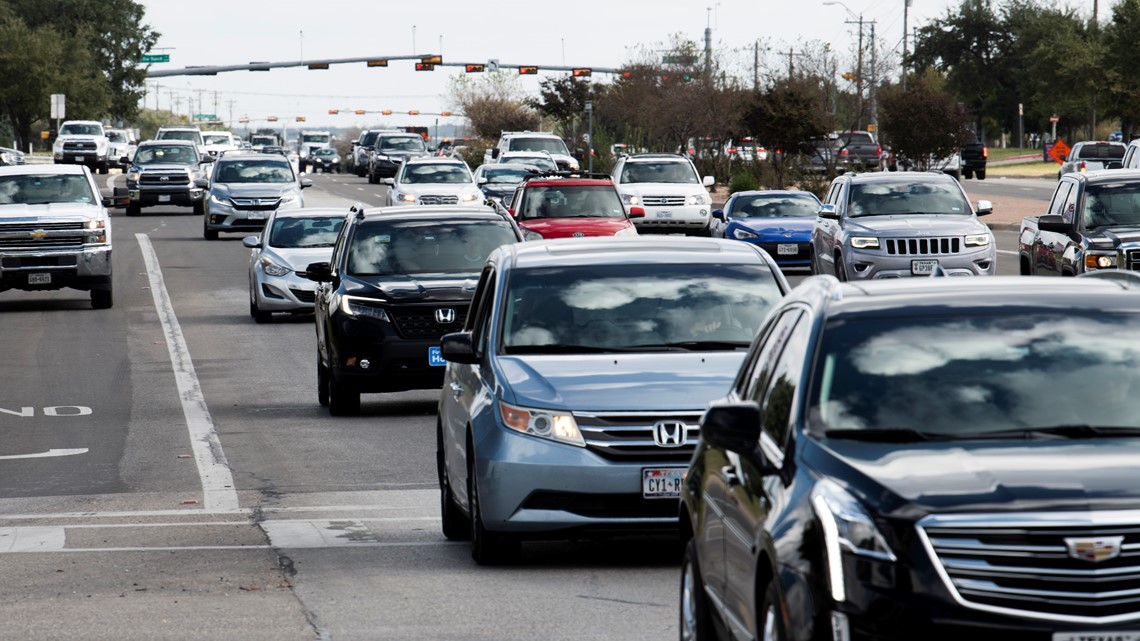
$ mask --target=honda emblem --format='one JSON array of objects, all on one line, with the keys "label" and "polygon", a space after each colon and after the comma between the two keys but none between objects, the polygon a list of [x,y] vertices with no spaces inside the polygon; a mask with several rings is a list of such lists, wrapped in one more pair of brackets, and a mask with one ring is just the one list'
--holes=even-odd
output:
[{"label": "honda emblem", "polygon": [[436,310],[435,311],[435,318],[438,324],[451,324],[455,322],[456,316],[456,310],[452,308],[441,308]]},{"label": "honda emblem", "polygon": [[686,444],[687,438],[687,425],[680,421],[658,421],[653,426],[653,435],[655,443],[660,447],[673,448],[680,447]]}]

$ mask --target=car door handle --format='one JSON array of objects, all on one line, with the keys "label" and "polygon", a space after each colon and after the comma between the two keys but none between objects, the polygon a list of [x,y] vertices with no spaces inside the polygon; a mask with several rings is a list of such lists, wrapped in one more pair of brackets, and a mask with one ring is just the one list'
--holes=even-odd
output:
[{"label": "car door handle", "polygon": [[737,474],[735,466],[727,465],[721,468],[720,473],[721,479],[729,486],[738,485],[742,482]]}]

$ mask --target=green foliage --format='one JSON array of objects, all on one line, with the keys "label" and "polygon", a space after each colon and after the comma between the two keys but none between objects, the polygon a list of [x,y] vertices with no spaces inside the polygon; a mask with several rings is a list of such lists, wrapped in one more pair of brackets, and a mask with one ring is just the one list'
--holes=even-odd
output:
[{"label": "green foliage", "polygon": [[729,195],[742,191],[747,191],[759,189],[759,181],[752,173],[744,170],[739,170],[732,175],[729,185]]},{"label": "green foliage", "polygon": [[787,168],[781,163],[776,162],[775,149],[781,149],[786,157],[794,156],[796,152],[811,153],[813,148],[809,140],[825,135],[831,128],[833,122],[824,105],[822,97],[811,80],[803,79],[790,79],[779,82],[765,91],[754,93],[744,110],[741,122],[743,129],[768,146],[776,188],[782,188],[787,178]]},{"label": "green foliage", "polygon": [[167,110],[143,109],[130,122],[129,126],[139,129],[141,140],[153,139],[159,127],[166,125],[174,125],[189,124],[189,120],[185,115],[175,114]]},{"label": "green foliage", "polygon": [[588,128],[588,117],[586,111],[586,102],[596,99],[602,85],[595,85],[587,79],[576,78],[572,76],[550,77],[542,81],[539,99],[529,99],[526,103],[544,117],[554,121],[557,133],[567,140],[579,140]]},{"label": "green foliage", "polygon": [[945,80],[933,69],[911,79],[905,90],[895,86],[882,94],[880,120],[885,134],[890,140],[895,153],[913,161],[919,169],[926,170],[931,158],[945,158],[961,147],[969,135],[969,118],[954,96],[944,89]]}]

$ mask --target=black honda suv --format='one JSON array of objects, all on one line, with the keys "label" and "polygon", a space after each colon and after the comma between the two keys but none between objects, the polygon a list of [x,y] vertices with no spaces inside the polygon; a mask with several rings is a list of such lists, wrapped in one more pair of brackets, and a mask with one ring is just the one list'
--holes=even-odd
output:
[{"label": "black honda suv", "polygon": [[440,356],[439,337],[461,329],[485,259],[497,246],[522,241],[521,233],[510,218],[486,207],[424,206],[411,211],[403,207],[351,210],[334,247],[331,262],[308,264],[305,276],[320,283],[316,293],[315,316],[318,345],[318,400],[336,416],[359,413],[361,393],[440,388],[446,364]]},{"label": "black honda suv", "polygon": [[707,409],[700,426],[701,438],[683,483],[681,529],[686,544],[681,583],[681,639],[700,640],[713,638],[823,640],[983,639],[1061,641],[1140,638],[1140,391],[1140,276],[1119,272],[1098,278],[909,279],[845,285],[828,276],[807,279],[767,317],[727,396]]}]

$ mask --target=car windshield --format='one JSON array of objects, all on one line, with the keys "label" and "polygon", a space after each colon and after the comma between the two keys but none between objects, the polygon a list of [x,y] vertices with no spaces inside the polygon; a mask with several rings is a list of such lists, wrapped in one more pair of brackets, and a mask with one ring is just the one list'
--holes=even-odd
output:
[{"label": "car windshield", "polygon": [[276,248],[310,248],[333,247],[345,219],[344,215],[332,216],[278,217],[274,220],[269,237],[268,246]]},{"label": "car windshield", "polygon": [[692,349],[746,349],[771,306],[783,296],[773,274],[765,265],[656,263],[565,266],[514,270],[511,274],[502,319],[503,353],[551,353],[612,351],[678,351]]},{"label": "car windshield", "polygon": [[677,162],[665,161],[663,162],[627,162],[622,172],[620,180],[621,183],[665,183],[700,184],[699,178],[690,165],[686,162]]},{"label": "car windshield", "polygon": [[507,151],[518,151],[547,152],[553,154],[569,155],[567,148],[562,139],[558,138],[512,138],[509,143]]},{"label": "car windshield", "polygon": [[1118,226],[1123,225],[1129,226],[1140,225],[1140,184],[1133,182],[1115,182],[1111,183],[1087,183],[1085,188],[1084,203],[1084,224],[1089,228]]},{"label": "car windshield", "polygon": [[477,275],[490,252],[501,245],[518,242],[514,230],[506,220],[478,220],[456,221],[424,220],[369,220],[360,224],[354,232],[347,256],[347,273],[356,276],[383,276],[432,273]]},{"label": "car windshield", "polygon": [[422,152],[427,150],[423,139],[418,136],[407,136],[405,137],[389,137],[381,138],[379,145],[379,150],[383,152],[399,152],[403,151]]},{"label": "car windshield", "polygon": [[363,146],[372,146],[376,140],[379,136],[379,132],[368,132],[363,135],[359,140],[358,145]]},{"label": "car windshield", "polygon": [[972,209],[955,181],[949,179],[945,182],[921,181],[901,179],[896,181],[876,181],[852,184],[850,190],[850,202],[848,214],[852,217],[896,214],[965,215],[972,215]]},{"label": "car windshield", "polygon": [[330,141],[330,136],[327,134],[302,134],[302,143],[326,143]]},{"label": "car windshield", "polygon": [[516,184],[521,181],[530,174],[530,169],[523,167],[517,167],[507,166],[505,167],[487,167],[483,169],[481,176],[487,179],[487,183],[498,184]]},{"label": "car windshield", "polygon": [[403,184],[455,184],[472,183],[473,179],[466,166],[455,163],[439,164],[405,164],[399,182]]},{"label": "car windshield", "polygon": [[103,135],[103,130],[101,126],[96,124],[80,124],[73,123],[63,125],[60,129],[59,135],[74,135],[97,136]]},{"label": "car windshield", "polygon": [[595,217],[602,218],[625,218],[626,216],[620,197],[612,186],[607,185],[565,186],[528,186],[525,190],[524,200],[518,212],[523,219]]},{"label": "car windshield", "polygon": [[38,205],[60,203],[78,203],[93,204],[97,202],[88,180],[83,175],[73,175],[45,174],[43,175],[12,175],[0,176],[0,205],[11,204]]},{"label": "car windshield", "polygon": [[1126,145],[1119,143],[1098,143],[1096,144],[1086,144],[1081,146],[1078,153],[1078,158],[1084,160],[1119,160],[1124,157],[1126,150]]},{"label": "car windshield", "polygon": [[194,164],[198,159],[196,150],[190,146],[184,145],[146,145],[139,148],[134,157],[135,164],[139,165],[162,164],[166,163],[173,164]]},{"label": "car windshield", "polygon": [[251,144],[259,146],[276,145],[276,140],[272,137],[259,136],[255,136],[251,138]]},{"label": "car windshield", "polygon": [[267,158],[266,159],[225,161],[218,163],[214,179],[215,182],[224,183],[286,183],[293,182],[295,178],[291,167],[287,161],[277,161]]},{"label": "car windshield", "polygon": [[335,149],[330,148],[321,149],[316,151],[313,155],[320,156],[330,156],[339,155]]},{"label": "car windshield", "polygon": [[821,436],[832,430],[918,430],[925,434],[952,436],[1073,425],[1140,427],[1140,315],[1071,308],[1053,314],[1020,310],[968,315],[916,314],[901,318],[834,319],[824,328],[810,398],[808,420],[811,433]]},{"label": "car windshield", "polygon": [[838,144],[842,146],[857,145],[872,145],[876,144],[870,133],[862,133],[851,132],[847,133],[840,133],[837,138]]},{"label": "car windshield", "polygon": [[231,140],[229,136],[213,134],[204,134],[203,137],[204,143],[208,145],[215,144],[230,144]]},{"label": "car windshield", "polygon": [[813,218],[817,216],[820,203],[814,196],[806,193],[802,195],[771,195],[739,196],[732,201],[730,209],[726,213],[735,218]]},{"label": "car windshield", "polygon": [[201,134],[198,132],[186,130],[175,130],[171,131],[160,131],[156,139],[179,140],[184,140],[198,142],[201,138]]},{"label": "car windshield", "polygon": [[557,171],[557,164],[548,156],[527,156],[502,156],[500,159],[500,164],[516,164],[532,166],[545,171]]},{"label": "car windshield", "polygon": [[106,133],[106,137],[108,138],[109,142],[114,142],[119,143],[128,142],[127,136],[123,132],[111,130]]}]

